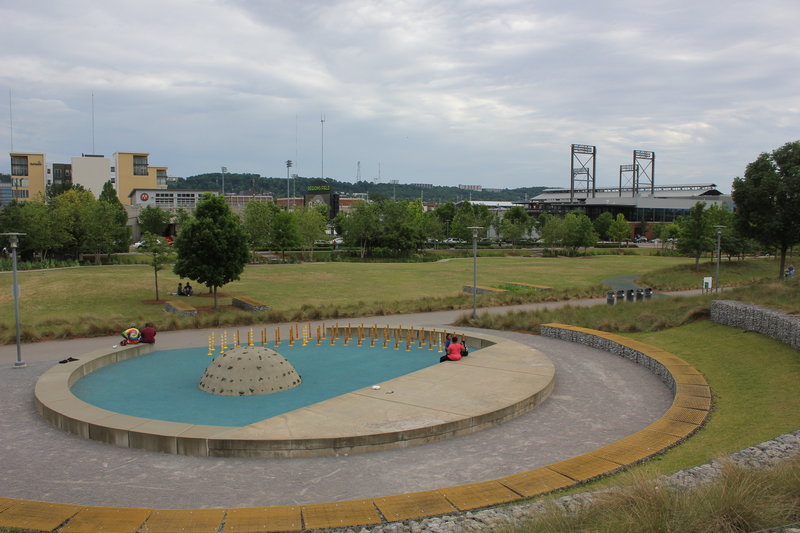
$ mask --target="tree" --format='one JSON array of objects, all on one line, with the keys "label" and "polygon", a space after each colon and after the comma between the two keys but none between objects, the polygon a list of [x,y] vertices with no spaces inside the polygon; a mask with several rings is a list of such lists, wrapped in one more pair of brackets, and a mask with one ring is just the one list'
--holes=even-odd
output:
[{"label": "tree", "polygon": [[138,222],[143,234],[149,233],[163,236],[169,224],[171,216],[169,212],[158,207],[146,206],[140,213],[138,217]]},{"label": "tree", "polygon": [[205,193],[197,205],[194,217],[186,223],[174,244],[177,254],[177,260],[174,266],[174,272],[178,275],[205,285],[212,289],[214,296],[214,308],[218,305],[217,288],[239,278],[249,258],[249,252],[246,235],[237,216],[232,213],[222,196]]},{"label": "tree", "polygon": [[605,211],[599,215],[593,222],[594,229],[595,231],[601,239],[608,239],[608,230],[614,219],[613,215],[609,211]]},{"label": "tree", "polygon": [[739,177],[734,179],[732,194],[737,209],[734,223],[743,236],[752,238],[766,247],[778,249],[780,256],[780,263],[778,277],[782,277],[786,263],[786,254],[790,247],[800,243],[800,141],[792,141],[775,150],[771,154],[763,153],[753,162],[747,165],[743,179]]},{"label": "tree", "polygon": [[243,227],[249,238],[251,248],[255,250],[262,250],[270,247],[272,240],[274,228],[275,218],[280,209],[273,203],[262,202],[257,200],[251,200],[246,205],[241,215],[242,219]]},{"label": "tree", "polygon": [[81,253],[91,249],[89,224],[93,214],[93,208],[96,201],[91,191],[72,188],[64,193],[54,198],[51,204],[58,218],[64,225],[66,236],[63,250],[77,259]]},{"label": "tree", "polygon": [[325,231],[327,226],[327,216],[315,207],[308,207],[304,206],[296,209],[292,212],[297,228],[297,233],[301,246],[304,250],[312,252],[308,259],[312,259],[313,250],[315,241],[322,239],[325,235]]},{"label": "tree", "polygon": [[701,201],[696,203],[690,210],[689,216],[681,217],[677,220],[680,230],[678,245],[678,251],[683,254],[694,255],[695,259],[695,269],[699,268],[699,260],[702,253],[714,249],[715,244],[713,236],[714,232],[711,222],[705,211],[706,203]]},{"label": "tree", "polygon": [[622,213],[619,213],[610,225],[608,229],[608,233],[610,240],[618,242],[627,241],[630,236],[630,226]]},{"label": "tree", "polygon": [[375,242],[379,231],[379,225],[380,221],[377,204],[370,202],[361,202],[356,205],[354,210],[339,218],[340,231],[347,245],[352,246],[357,246],[360,250],[360,257],[363,259],[370,251],[375,246]]},{"label": "tree", "polygon": [[155,299],[159,301],[158,271],[162,270],[164,266],[169,260],[170,247],[159,236],[152,233],[145,233],[142,238],[143,245],[142,250],[151,254],[151,265],[154,271]]},{"label": "tree", "polygon": [[290,212],[281,210],[276,213],[273,220],[270,248],[281,250],[283,259],[285,262],[285,251],[298,245],[299,241],[299,236],[296,221]]},{"label": "tree", "polygon": [[500,234],[503,239],[510,241],[512,245],[529,234],[533,226],[533,221],[523,207],[519,206],[514,206],[506,211],[500,224]]}]

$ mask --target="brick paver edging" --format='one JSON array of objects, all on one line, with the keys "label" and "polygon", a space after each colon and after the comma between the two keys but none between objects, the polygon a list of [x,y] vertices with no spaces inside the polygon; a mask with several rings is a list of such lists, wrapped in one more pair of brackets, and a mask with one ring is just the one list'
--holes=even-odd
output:
[{"label": "brick paver edging", "polygon": [[587,481],[641,461],[682,441],[700,428],[711,412],[711,390],[704,377],[692,366],[675,355],[643,343],[610,333],[560,324],[544,324],[541,335],[588,345],[626,358],[649,369],[673,391],[673,405],[661,418],[639,432],[585,454],[540,468],[493,480],[426,491],[377,498],[295,506],[198,510],[163,510],[93,507],[0,498],[0,527],[12,527],[37,531],[129,531],[154,532],[159,531],[260,532],[297,531],[312,529],[351,527],[414,519],[482,508],[540,495]]}]

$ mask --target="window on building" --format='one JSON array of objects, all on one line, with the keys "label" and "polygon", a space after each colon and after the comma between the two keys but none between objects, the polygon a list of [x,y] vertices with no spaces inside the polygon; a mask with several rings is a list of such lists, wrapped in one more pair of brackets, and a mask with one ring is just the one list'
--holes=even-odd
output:
[{"label": "window on building", "polygon": [[12,187],[17,188],[25,188],[29,187],[29,179],[27,178],[13,178],[12,181]]},{"label": "window on building", "polygon": [[15,190],[12,189],[12,197],[15,198],[29,198],[29,192],[27,189]]},{"label": "window on building", "polygon": [[25,156],[11,156],[11,176],[28,176],[28,158]]},{"label": "window on building", "polygon": [[133,156],[133,175],[138,176],[148,176],[148,162],[146,156]]},{"label": "window on building", "polygon": [[174,202],[174,195],[171,193],[155,193],[155,203],[157,207],[172,207]]},{"label": "window on building", "polygon": [[177,193],[177,207],[185,207],[194,208],[196,204],[196,197],[194,193]]}]

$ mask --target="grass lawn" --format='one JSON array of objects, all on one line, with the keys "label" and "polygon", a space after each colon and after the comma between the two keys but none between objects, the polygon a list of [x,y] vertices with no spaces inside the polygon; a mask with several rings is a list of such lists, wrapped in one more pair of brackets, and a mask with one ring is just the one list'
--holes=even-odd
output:
[{"label": "grass lawn", "polygon": [[702,372],[712,388],[714,411],[706,426],[682,444],[655,459],[651,464],[661,473],[671,472],[721,456],[800,428],[800,396],[797,392],[797,385],[800,381],[800,352],[762,335],[719,325],[706,320],[680,327],[658,332],[631,334],[627,336],[671,352],[689,362]]},{"label": "grass lawn", "polygon": [[[324,308],[327,316],[337,316],[337,308],[347,309],[351,316],[359,312],[394,313],[469,305],[470,297],[461,292],[463,286],[472,284],[472,258],[465,258],[433,263],[318,263],[291,265],[253,265],[246,268],[241,279],[219,289],[224,293],[249,296],[270,305],[273,320],[305,309]],[[21,288],[21,318],[25,339],[55,338],[73,335],[94,335],[107,334],[132,321],[152,320],[160,330],[198,325],[186,320],[178,321],[163,311],[163,306],[143,302],[155,299],[152,267],[140,265],[127,265],[19,272],[18,277]],[[621,274],[642,273],[690,262],[687,258],[635,256],[594,256],[585,258],[492,257],[478,259],[478,284],[493,286],[510,281],[546,285],[559,289],[583,290],[598,295],[600,280]],[[13,301],[9,291],[4,291],[0,298],[0,339],[10,343],[14,317]],[[160,299],[169,299],[168,293],[174,291],[179,279],[167,268],[159,272]],[[207,306],[211,303],[201,287],[195,286],[196,295],[181,300],[197,307]],[[10,285],[10,273],[2,273],[0,284]]]}]

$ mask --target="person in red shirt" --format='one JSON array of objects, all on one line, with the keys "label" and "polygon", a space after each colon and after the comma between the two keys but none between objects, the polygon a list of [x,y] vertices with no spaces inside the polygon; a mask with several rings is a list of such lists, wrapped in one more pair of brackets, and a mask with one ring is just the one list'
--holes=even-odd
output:
[{"label": "person in red shirt", "polygon": [[462,353],[463,345],[459,342],[459,338],[455,335],[453,335],[451,343],[448,345],[446,354],[440,358],[440,362],[451,361],[459,361],[462,357]]},{"label": "person in red shirt", "polygon": [[155,343],[156,330],[152,324],[152,323],[147,322],[141,332],[141,337],[140,342],[145,343]]}]

